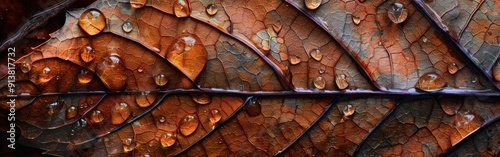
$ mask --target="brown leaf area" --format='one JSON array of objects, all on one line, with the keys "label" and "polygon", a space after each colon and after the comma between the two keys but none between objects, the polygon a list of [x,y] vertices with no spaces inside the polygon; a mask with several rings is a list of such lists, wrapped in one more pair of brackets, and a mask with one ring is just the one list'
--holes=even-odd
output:
[{"label": "brown leaf area", "polygon": [[[98,0],[83,8],[67,10],[63,27],[49,35],[47,31],[58,25],[50,22],[27,35],[14,46],[21,52],[12,57],[8,51],[1,54],[0,110],[2,130],[8,130],[10,113],[15,112],[18,137],[16,144],[41,149],[48,155],[63,156],[401,156],[499,156],[500,93],[499,89],[500,73],[498,25],[500,3],[494,0],[463,1],[409,0],[348,1],[286,0],[257,1],[193,0],[160,1],[154,0],[126,0],[116,1]],[[0,154],[15,155],[10,151],[1,150]],[[63,18],[56,16],[51,21]]]}]

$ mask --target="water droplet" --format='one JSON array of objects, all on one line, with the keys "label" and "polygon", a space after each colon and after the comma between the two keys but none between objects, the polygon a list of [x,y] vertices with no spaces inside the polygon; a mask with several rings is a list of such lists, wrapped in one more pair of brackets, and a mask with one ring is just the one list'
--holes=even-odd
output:
[{"label": "water droplet", "polygon": [[290,62],[292,65],[296,65],[300,63],[301,61],[299,57],[297,56],[291,56],[290,58]]},{"label": "water droplet", "polygon": [[43,71],[39,74],[39,82],[41,83],[45,83],[49,81],[54,77],[51,73],[51,69],[49,67],[45,67],[41,70]]},{"label": "water droplet", "polygon": [[326,69],[325,66],[321,65],[318,71],[320,73],[318,74],[322,74],[325,73]]},{"label": "water droplet", "polygon": [[190,11],[189,4],[187,1],[188,0],[175,0],[174,5],[174,12],[177,17],[186,17],[190,15]]},{"label": "water droplet", "polygon": [[104,117],[103,112],[102,114],[100,110],[94,110],[90,115],[90,122],[93,123],[99,123],[103,121],[104,119]]},{"label": "water droplet", "polygon": [[341,75],[337,75],[335,79],[336,84],[339,89],[342,90],[346,89],[349,85],[349,81],[348,77],[344,74],[339,74]]},{"label": "water droplet", "polygon": [[214,4],[210,4],[212,5],[209,5],[206,9],[207,14],[211,16],[215,15],[218,11],[218,9],[216,5]]},{"label": "water droplet", "polygon": [[155,83],[159,86],[163,86],[168,83],[168,81],[164,74],[159,74],[155,76],[154,79]]},{"label": "water droplet", "polygon": [[215,109],[212,109],[210,110],[211,116],[209,119],[212,124],[216,124],[217,123],[221,120],[222,116],[222,115],[219,110]]},{"label": "water droplet", "polygon": [[449,64],[447,68],[448,68],[448,72],[451,74],[455,74],[459,69],[458,65],[455,63],[453,62]]},{"label": "water droplet", "polygon": [[312,51],[311,50],[310,54],[313,59],[317,61],[321,61],[321,60],[323,56],[320,50],[318,49],[316,49]]},{"label": "water droplet", "polygon": [[149,148],[152,150],[157,149],[155,148],[159,148],[160,144],[157,140],[151,140],[148,144]]},{"label": "water droplet", "polygon": [[79,104],[79,108],[82,109],[84,109],[88,107],[88,105],[85,101],[84,103]]},{"label": "water droplet", "polygon": [[132,23],[131,22],[127,20],[128,21],[125,21],[122,25],[122,30],[127,33],[131,32],[133,28]]},{"label": "water droplet", "polygon": [[167,119],[163,116],[162,115],[159,119],[160,124],[161,123],[164,123],[166,120]]},{"label": "water droplet", "polygon": [[53,115],[55,113],[59,111],[60,107],[61,107],[63,106],[59,103],[61,102],[56,101],[56,102],[51,103],[47,105],[48,110],[49,108],[48,113],[49,115]]},{"label": "water droplet", "polygon": [[326,84],[326,83],[325,79],[321,76],[319,76],[315,78],[313,82],[315,87],[320,90],[324,89]]},{"label": "water droplet", "polygon": [[321,5],[322,1],[323,0],[306,0],[304,1],[307,8],[311,10],[315,10],[316,9]]},{"label": "water droplet", "polygon": [[75,106],[72,106],[68,107],[68,108],[66,112],[66,118],[69,119],[73,118],[77,116],[77,108]]},{"label": "water droplet", "polygon": [[475,77],[473,78],[472,78],[471,82],[473,83],[477,83],[478,79],[479,78]]},{"label": "water droplet", "polygon": [[446,114],[452,116],[450,115],[455,115],[462,106],[462,102],[457,99],[441,99],[440,98],[439,103],[442,109]]},{"label": "water droplet", "polygon": [[106,24],[106,20],[104,16],[99,10],[95,9],[88,9],[82,13],[78,21],[78,23],[81,29],[85,31],[87,34],[91,35],[95,35],[99,33],[105,28]]},{"label": "water droplet", "polygon": [[353,14],[352,19],[352,20],[355,25],[359,25],[360,21],[361,23],[361,18],[358,16],[354,16]]},{"label": "water droplet", "polygon": [[130,4],[132,8],[134,8],[138,9],[144,7],[144,6],[147,1],[148,0],[130,0]]},{"label": "water droplet", "polygon": [[127,103],[123,102],[119,103],[115,103],[115,105],[111,112],[111,120],[112,124],[117,125],[123,123],[124,121],[128,119],[131,114],[131,110],[129,105]]},{"label": "water droplet", "polygon": [[123,149],[125,153],[130,152],[135,149],[135,143],[134,143],[132,138],[128,138],[124,140],[123,143]]},{"label": "water droplet", "polygon": [[390,20],[394,23],[398,24],[404,22],[408,16],[408,12],[406,8],[405,8],[403,4],[396,2],[392,4],[391,4],[388,11],[388,16]]},{"label": "water droplet", "polygon": [[475,115],[468,110],[463,111],[463,109],[461,112],[457,112],[457,113],[454,117],[455,123],[455,127],[459,128],[462,127],[467,127],[468,124],[475,119]]},{"label": "water droplet", "polygon": [[172,44],[169,47],[165,58],[182,72],[190,79],[194,81],[201,72],[205,66],[207,54],[207,52],[201,40],[197,35],[193,34],[182,34],[174,40]]},{"label": "water droplet", "polygon": [[191,97],[195,102],[201,105],[205,105],[210,103],[212,98],[212,96],[208,94],[192,94]]},{"label": "water droplet", "polygon": [[144,70],[145,69],[141,66],[137,68],[137,72],[142,73]]},{"label": "water droplet", "polygon": [[428,41],[428,38],[424,37],[422,37],[422,41],[425,43],[429,42]]},{"label": "water droplet", "polygon": [[364,0],[359,0],[360,3],[364,3],[366,1]]},{"label": "water droplet", "polygon": [[279,33],[280,32],[282,28],[282,24],[278,22],[276,23],[274,23],[272,27],[274,31],[274,32]]},{"label": "water droplet", "polygon": [[31,64],[29,63],[22,63],[21,66],[21,71],[24,73],[28,73],[31,69]]},{"label": "water droplet", "polygon": [[148,91],[144,91],[139,94],[137,94],[135,99],[138,106],[143,107],[147,107],[149,106],[155,101],[156,97],[156,93]]},{"label": "water droplet", "polygon": [[69,136],[70,142],[74,143],[78,143],[82,141],[81,135],[84,130],[83,130],[87,125],[87,121],[83,119],[80,119],[76,121],[72,127],[69,133]]},{"label": "water droplet", "polygon": [[195,132],[199,124],[199,122],[197,116],[194,114],[189,114],[182,118],[180,122],[179,123],[179,129],[182,135],[187,136],[188,136]]},{"label": "water droplet", "polygon": [[353,115],[355,111],[355,107],[350,104],[349,104],[345,106],[343,110],[343,113],[345,117],[347,117]]},{"label": "water droplet", "polygon": [[173,132],[167,132],[161,136],[160,139],[161,144],[163,148],[167,148],[170,147],[175,144],[176,140],[176,138],[177,138],[175,133]]},{"label": "water droplet", "polygon": [[87,46],[83,46],[80,50],[80,58],[86,63],[88,63],[92,61],[95,57],[95,53],[92,47],[88,45]]},{"label": "water droplet", "polygon": [[126,73],[126,69],[122,59],[117,55],[113,54],[112,54],[107,57],[104,58],[102,62],[97,65],[96,66],[96,73],[104,84],[108,87],[109,90],[114,91],[118,91],[123,89],[125,85],[127,78]]},{"label": "water droplet", "polygon": [[428,92],[433,92],[441,90],[446,84],[446,83],[443,77],[440,75],[434,72],[430,72],[424,74],[419,78],[417,83],[415,87],[418,89]]},{"label": "water droplet", "polygon": [[90,82],[91,80],[92,82],[93,76],[88,70],[84,69],[83,68],[77,76],[78,80],[80,84],[86,84]]},{"label": "water droplet", "polygon": [[249,104],[245,106],[245,110],[247,114],[251,117],[253,117],[259,115],[261,112],[261,104],[258,100],[254,99],[253,99],[248,103]]},{"label": "water droplet", "polygon": [[497,62],[494,66],[492,70],[493,76],[495,80],[495,81],[500,82],[500,61],[497,61]]}]

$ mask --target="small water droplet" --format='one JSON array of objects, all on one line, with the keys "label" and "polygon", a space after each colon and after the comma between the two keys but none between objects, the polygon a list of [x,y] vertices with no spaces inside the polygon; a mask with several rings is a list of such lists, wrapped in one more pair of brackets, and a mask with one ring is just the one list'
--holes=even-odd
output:
[{"label": "small water droplet", "polygon": [[43,71],[39,74],[39,82],[41,83],[45,83],[49,81],[54,77],[52,73],[51,74],[51,69],[49,67],[45,67],[41,70]]},{"label": "small water droplet", "polygon": [[128,21],[125,21],[122,25],[122,30],[127,33],[131,32],[133,28],[132,23],[131,22],[127,20]]},{"label": "small water droplet", "polygon": [[344,74],[339,74],[341,75],[337,75],[335,79],[336,84],[339,89],[342,90],[346,89],[349,85],[349,78]]},{"label": "small water droplet", "polygon": [[428,38],[424,37],[422,37],[422,41],[425,43],[429,42],[428,41]]},{"label": "small water droplet", "polygon": [[[279,33],[280,32],[282,28],[282,24],[279,22],[275,22],[277,23],[274,23],[272,27],[274,31],[274,32]],[[280,43],[279,41],[278,43]],[[283,43],[282,41],[281,43]]]},{"label": "small water droplet", "polygon": [[146,0],[130,0],[130,4],[132,8],[134,8],[138,9],[144,7],[146,2],[148,1]]},{"label": "small water droplet", "polygon": [[257,99],[253,99],[248,103],[249,104],[245,106],[245,110],[247,114],[251,117],[257,116],[257,115],[261,114],[261,104]]},{"label": "small water droplet", "polygon": [[449,64],[447,68],[448,68],[448,72],[451,74],[456,74],[454,73],[458,72],[459,68],[457,64],[453,62]]},{"label": "small water droplet", "polygon": [[398,24],[403,22],[407,19],[408,15],[408,11],[407,10],[404,6],[403,4],[396,2],[392,4],[391,4],[388,11],[388,16],[390,20],[394,23]]},{"label": "small water droplet", "polygon": [[361,21],[361,18],[358,16],[353,15],[352,18],[352,20],[355,25],[359,25]]},{"label": "small water droplet", "polygon": [[161,123],[164,123],[166,120],[167,119],[163,116],[162,115],[159,119],[160,124]]},{"label": "small water droplet", "polygon": [[323,56],[323,55],[319,49],[316,49],[312,51],[311,50],[310,54],[313,59],[317,61],[321,61],[321,60]]},{"label": "small water droplet", "polygon": [[209,119],[212,124],[216,124],[217,123],[221,120],[222,116],[222,115],[219,110],[215,109],[212,109],[210,110],[211,116]]},{"label": "small water droplet", "polygon": [[88,70],[84,69],[83,68],[77,76],[78,80],[80,84],[86,84],[92,81],[93,77],[93,76]]},{"label": "small water droplet", "polygon": [[132,138],[128,138],[124,140],[123,143],[123,151],[126,153],[130,152],[135,149],[135,143],[134,143]]},{"label": "small water droplet", "polygon": [[123,89],[127,80],[126,69],[122,59],[117,55],[113,54],[111,54],[103,59],[103,61],[97,65],[96,66],[96,73],[104,84],[112,91],[118,91]]},{"label": "small water droplet", "polygon": [[156,93],[148,91],[144,91],[139,94],[137,94],[135,99],[138,106],[143,107],[147,107],[149,106],[155,101],[156,97]]},{"label": "small water droplet", "polygon": [[440,75],[434,72],[430,72],[423,74],[418,80],[418,81],[415,87],[418,89],[428,92],[433,92],[441,90],[445,85],[446,87],[446,83],[443,77]]},{"label": "small water droplet", "polygon": [[106,20],[104,16],[99,10],[95,9],[88,9],[82,13],[78,21],[78,23],[81,29],[85,31],[87,34],[91,35],[95,35],[99,33],[105,28],[106,24]]},{"label": "small water droplet", "polygon": [[59,111],[60,107],[61,107],[63,106],[59,103],[61,102],[56,101],[56,102],[51,103],[47,105],[48,110],[49,108],[48,113],[49,115],[53,115],[55,113]]},{"label": "small water droplet", "polygon": [[142,73],[144,70],[145,69],[141,66],[137,68],[137,72]]},{"label": "small water droplet", "polygon": [[316,9],[321,5],[322,1],[323,0],[306,0],[304,1],[307,8],[311,10],[315,10]]},{"label": "small water droplet", "polygon": [[191,97],[195,102],[201,105],[205,105],[210,103],[212,98],[212,96],[208,94],[204,94],[204,93],[202,94],[192,94]]},{"label": "small water droplet", "polygon": [[471,82],[473,83],[477,83],[478,79],[479,78],[475,77],[473,78],[472,78]]},{"label": "small water droplet", "polygon": [[500,82],[500,61],[496,61],[498,62],[494,65],[492,70],[493,76],[495,80],[495,81]]},{"label": "small water droplet", "polygon": [[101,112],[100,110],[95,110],[91,113],[90,118],[90,122],[93,123],[99,123],[103,121],[104,120],[104,116]]},{"label": "small water droplet", "polygon": [[117,125],[123,123],[124,121],[128,119],[131,114],[131,110],[129,105],[127,103],[123,102],[119,103],[115,103],[115,105],[111,112],[111,120],[112,124]]},{"label": "small water droplet", "polygon": [[345,117],[347,117],[353,115],[355,111],[355,107],[350,104],[349,104],[345,106],[343,110],[343,113]]},{"label": "small water droplet", "polygon": [[88,107],[88,105],[85,101],[84,103],[79,104],[79,108],[82,109],[84,109]]},{"label": "small water droplet", "polygon": [[442,109],[446,114],[452,116],[450,115],[455,115],[462,106],[462,102],[460,101],[456,101],[460,99],[441,99],[440,98],[439,103]]},{"label": "small water droplet", "polygon": [[161,144],[163,148],[167,148],[170,147],[176,143],[177,135],[173,132],[167,132],[161,136],[160,139]]},{"label": "small water droplet", "polygon": [[66,118],[69,119],[73,118],[77,116],[77,108],[75,106],[72,106],[68,107],[68,108],[66,112]]},{"label": "small water droplet", "polygon": [[292,65],[296,65],[300,63],[301,61],[299,57],[297,56],[291,56],[290,58],[290,62]]},{"label": "small water droplet", "polygon": [[154,79],[155,83],[159,86],[163,86],[167,84],[168,82],[168,81],[164,74],[159,74],[155,76]]},{"label": "small water droplet", "polygon": [[187,136],[188,136],[195,132],[199,124],[198,117],[195,115],[197,114],[189,114],[182,118],[180,122],[179,123],[179,129],[182,135]]},{"label": "small water droplet", "polygon": [[82,141],[82,137],[81,139],[80,135],[83,131],[83,130],[87,125],[87,121],[83,119],[80,119],[76,121],[72,127],[69,133],[69,138],[71,143],[78,143]]},{"label": "small water droplet", "polygon": [[211,16],[215,15],[218,11],[218,9],[216,5],[214,4],[209,4],[211,5],[207,6],[206,10],[207,14]]},{"label": "small water droplet", "polygon": [[321,76],[319,76],[315,78],[313,82],[315,87],[320,90],[324,89],[326,84],[326,83],[325,79]]},{"label": "small water droplet", "polygon": [[21,69],[23,73],[28,73],[31,69],[31,64],[29,63],[22,63],[21,65]]},{"label": "small water droplet", "polygon": [[364,0],[357,0],[361,3],[364,3],[366,1]]},{"label": "small water droplet", "polygon": [[80,58],[86,63],[88,63],[92,61],[95,57],[95,53],[92,47],[88,45],[84,46],[80,49]]},{"label": "small water droplet", "polygon": [[190,15],[190,11],[189,4],[187,1],[188,0],[175,0],[174,5],[174,12],[177,17],[186,17]]},{"label": "small water droplet", "polygon": [[321,74],[322,74],[326,72],[326,70],[325,66],[321,65],[318,71],[320,75]]},{"label": "small water droplet", "polygon": [[153,150],[160,147],[160,143],[156,140],[151,140],[148,144],[148,145],[151,150]]}]

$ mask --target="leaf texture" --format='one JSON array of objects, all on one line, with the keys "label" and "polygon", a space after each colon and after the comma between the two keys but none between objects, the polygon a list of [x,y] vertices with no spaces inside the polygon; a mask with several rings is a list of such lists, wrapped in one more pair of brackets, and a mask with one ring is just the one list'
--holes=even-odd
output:
[{"label": "leaf texture", "polygon": [[[174,1],[152,0],[98,0],[86,7],[66,11],[64,25],[43,42],[39,41],[53,25],[41,26],[16,45],[24,52],[15,56],[15,70],[8,69],[8,54],[3,52],[0,88],[1,114],[5,122],[11,109],[16,111],[16,125],[20,130],[19,144],[44,150],[46,154],[58,156],[356,156],[456,156],[473,155],[498,156],[498,120],[500,115],[498,43],[498,2],[492,0],[460,2],[408,0],[394,1],[319,1],[310,0],[234,1],[178,0]],[[13,108],[7,104],[11,99],[10,95],[16,95]],[[9,82],[11,74],[17,79],[15,83]],[[31,26],[34,22],[29,20],[26,25]],[[15,84],[15,93],[9,89]]]}]

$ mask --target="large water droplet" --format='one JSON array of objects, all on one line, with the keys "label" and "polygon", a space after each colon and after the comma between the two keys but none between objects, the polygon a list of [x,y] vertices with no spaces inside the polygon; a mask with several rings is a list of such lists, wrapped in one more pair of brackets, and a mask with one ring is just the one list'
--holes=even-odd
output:
[{"label": "large water droplet", "polygon": [[321,61],[321,60],[323,56],[323,55],[319,49],[316,49],[312,51],[311,50],[310,54],[313,59],[317,61]]},{"label": "large water droplet", "polygon": [[167,148],[170,147],[175,144],[177,137],[175,133],[173,132],[166,132],[165,134],[161,135],[160,140],[161,144],[163,148]]},{"label": "large water droplet", "polygon": [[361,21],[361,18],[358,16],[352,15],[352,20],[355,25],[359,25]]},{"label": "large water droplet", "polygon": [[143,107],[147,107],[149,106],[155,101],[156,97],[156,93],[148,91],[144,91],[138,94],[137,94],[135,99],[138,106]]},{"label": "large water droplet", "polygon": [[261,104],[257,99],[253,99],[245,106],[245,110],[247,114],[251,117],[257,116],[257,115],[261,114]]},{"label": "large water droplet", "polygon": [[335,79],[336,84],[339,89],[342,90],[346,89],[349,85],[349,78],[344,74],[339,74],[341,75],[337,75]]},{"label": "large water droplet", "polygon": [[95,35],[99,33],[105,28],[106,24],[106,20],[104,16],[99,10],[95,9],[88,9],[82,13],[78,21],[78,23],[81,29],[85,31],[87,34],[91,35]]},{"label": "large water droplet", "polygon": [[326,83],[325,79],[321,76],[319,76],[315,78],[313,82],[315,87],[316,87],[316,88],[321,90],[325,88]]},{"label": "large water droplet", "polygon": [[125,21],[122,25],[122,30],[127,33],[131,32],[133,28],[132,23],[131,22],[127,20],[128,21]]},{"label": "large water droplet", "polygon": [[442,109],[446,114],[452,116],[450,115],[455,115],[462,106],[462,102],[458,99],[441,99],[440,98],[439,103]]},{"label": "large water droplet", "polygon": [[216,124],[217,123],[221,120],[222,116],[221,112],[219,110],[215,109],[212,109],[210,110],[211,116],[209,119],[212,124]]},{"label": "large water droplet", "polygon": [[114,54],[112,54],[109,56],[104,58],[103,61],[96,66],[96,73],[104,84],[108,87],[109,90],[114,91],[118,91],[123,89],[125,85],[127,78],[126,73],[126,69],[122,59],[118,56]]},{"label": "large water droplet", "polygon": [[147,1],[148,0],[130,0],[130,4],[132,8],[134,8],[138,9],[144,7],[144,6]]},{"label": "large water droplet", "polygon": [[211,16],[215,15],[218,11],[218,9],[216,5],[214,4],[209,4],[211,5],[207,6],[206,10],[207,14]]},{"label": "large water droplet", "polygon": [[390,20],[394,23],[398,24],[403,22],[407,19],[408,15],[408,11],[407,10],[404,6],[403,4],[396,2],[392,4],[391,4],[389,8],[387,13]]},{"label": "large water droplet", "polygon": [[494,65],[492,70],[493,76],[495,80],[495,81],[500,82],[500,61],[496,61],[498,62]]},{"label": "large water droplet", "polygon": [[93,123],[99,123],[103,121],[104,120],[104,116],[102,112],[99,110],[94,110],[90,115],[90,122]]},{"label": "large water droplet", "polygon": [[433,92],[441,90],[445,85],[446,87],[446,83],[443,77],[440,75],[434,72],[431,72],[423,74],[419,79],[415,87],[418,89],[428,92]]},{"label": "large water droplet", "polygon": [[80,50],[80,58],[86,63],[88,63],[92,61],[95,57],[95,53],[92,47],[88,45],[87,46],[83,46]]},{"label": "large water droplet", "polygon": [[111,120],[112,124],[117,125],[122,123],[126,120],[128,119],[131,114],[131,110],[129,105],[127,103],[123,102],[119,103],[115,103],[115,105],[113,109],[111,111]]},{"label": "large water droplet", "polygon": [[343,110],[343,113],[345,117],[347,117],[353,115],[355,111],[355,107],[350,104],[349,104],[345,106]]},{"label": "large water droplet", "polygon": [[164,74],[159,74],[155,76],[154,79],[155,83],[159,86],[163,86],[167,84],[168,82],[168,80]]},{"label": "large water droplet", "polygon": [[90,82],[91,80],[92,82],[93,76],[88,70],[84,69],[83,68],[77,76],[78,80],[80,84],[86,84]]},{"label": "large water droplet", "polygon": [[48,67],[44,67],[39,75],[39,82],[41,83],[45,83],[49,81],[54,77],[52,73],[50,68]]},{"label": "large water droplet", "polygon": [[21,71],[24,73],[28,73],[31,69],[31,64],[29,63],[22,63],[21,66]]},{"label": "large water droplet", "polygon": [[467,127],[468,124],[475,119],[475,115],[468,110],[463,111],[463,109],[461,112],[457,112],[457,113],[454,117],[455,123],[455,127],[459,128],[463,127]]},{"label": "large water droplet", "polygon": [[195,132],[199,124],[198,117],[195,115],[197,114],[189,114],[182,118],[180,122],[179,123],[179,129],[182,135],[187,136],[188,136]]},{"label": "large water droplet", "polygon": [[301,61],[299,57],[297,56],[291,56],[289,61],[291,61],[289,62],[293,65],[296,65],[300,63]]},{"label": "large water droplet", "polygon": [[459,68],[457,64],[453,62],[449,64],[447,68],[449,73],[452,74],[456,74],[454,73],[458,72]]},{"label": "large water droplet", "polygon": [[135,144],[132,138],[125,138],[127,139],[123,140],[123,149],[125,153],[129,152],[135,149]]},{"label": "large water droplet", "polygon": [[173,41],[173,43],[169,46],[168,51],[165,58],[176,67],[181,71],[190,79],[194,81],[204,68],[207,60],[207,52],[200,38],[194,34],[182,34]]},{"label": "large water droplet", "polygon": [[69,119],[76,117],[78,112],[77,113],[77,108],[75,106],[72,106],[68,107],[68,108],[66,112],[66,118]]},{"label": "large water droplet", "polygon": [[175,0],[174,3],[174,12],[177,17],[186,17],[190,15],[190,11],[189,4],[187,1],[188,0]]},{"label": "large water droplet", "polygon": [[191,97],[196,103],[203,105],[209,104],[211,102],[212,96],[208,94],[192,94]]},{"label": "large water droplet", "polygon": [[323,0],[306,0],[304,1],[307,8],[311,10],[315,10],[316,9],[321,5],[322,1]]}]

